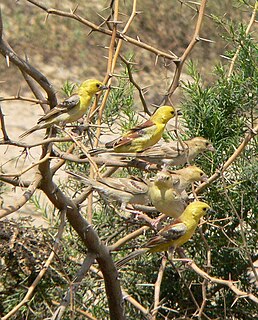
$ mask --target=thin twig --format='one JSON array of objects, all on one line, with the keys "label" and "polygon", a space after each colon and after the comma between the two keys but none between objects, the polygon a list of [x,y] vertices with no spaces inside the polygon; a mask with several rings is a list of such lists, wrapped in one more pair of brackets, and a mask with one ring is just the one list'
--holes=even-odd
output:
[{"label": "thin twig", "polygon": [[120,59],[124,62],[127,68],[129,79],[131,83],[135,86],[138,91],[140,99],[142,103],[145,114],[146,112],[149,115],[151,115],[151,113],[148,108],[144,97],[143,90],[136,82],[133,77],[133,75],[131,69],[131,65],[130,61],[126,60],[122,55],[120,55]]},{"label": "thin twig", "polygon": [[[48,100],[51,106],[55,106],[57,103],[56,97],[54,89],[52,85],[44,75],[31,65],[17,55],[6,40],[4,40],[1,34],[0,41],[0,52],[5,58],[8,57],[8,59],[22,71],[24,72],[33,78],[46,92],[48,96]],[[0,12],[0,23],[1,29],[3,29],[3,25],[1,11]]]},{"label": "thin twig", "polygon": [[0,97],[0,101],[13,101],[13,100],[17,101],[15,100],[30,102],[37,104],[48,104],[48,101],[46,100],[40,100],[32,98],[20,96],[21,95],[17,95],[17,96]]},{"label": "thin twig", "polygon": [[[253,12],[248,25],[245,32],[246,36],[248,35],[250,31],[252,26],[255,22],[256,14],[258,7],[258,1],[256,1],[254,7]],[[241,44],[240,44],[237,49],[231,61],[231,62],[228,73],[227,77],[229,81],[233,72],[233,69],[237,58],[241,49]]]},{"label": "thin twig", "polygon": [[250,129],[248,133],[245,136],[242,142],[235,151],[228,159],[223,165],[221,170],[216,171],[211,177],[210,176],[206,182],[204,182],[198,186],[195,190],[196,194],[200,193],[203,189],[209,185],[214,181],[220,177],[221,173],[222,173],[234,162],[236,158],[240,156],[240,155],[248,144],[250,140],[254,138],[257,135],[258,131],[258,123],[254,128]]},{"label": "thin twig", "polygon": [[[211,276],[207,273],[198,267],[193,260],[189,259],[187,263],[190,268],[203,278],[208,280],[209,282],[214,283],[221,285],[226,286],[232,291],[236,294],[237,298],[248,298],[252,301],[258,304],[258,297],[257,297],[251,293],[248,293],[241,290],[237,288],[233,281],[229,280],[221,279],[214,277]],[[180,256],[184,259],[187,257],[181,252],[180,251]]]},{"label": "thin twig", "polygon": [[[29,2],[40,8],[45,11],[48,15],[52,15],[51,14],[70,18],[78,21],[83,24],[87,26],[93,31],[100,32],[109,36],[112,36],[112,31],[103,28],[83,18],[77,14],[54,9],[52,8],[48,8],[45,6],[33,0],[26,0]],[[142,48],[155,54],[173,61],[177,61],[178,57],[174,54],[163,51],[156,48],[137,39],[128,36],[122,32],[117,32],[116,37],[119,39],[123,40],[136,46]]]},{"label": "thin twig", "polygon": [[20,209],[24,204],[28,202],[29,198],[30,199],[37,189],[40,183],[42,178],[40,174],[37,174],[34,180],[29,186],[23,194],[19,199],[18,201],[4,208],[0,209],[0,218],[2,218]]},{"label": "thin twig", "polygon": [[167,261],[167,257],[165,256],[163,256],[159,270],[157,279],[154,286],[154,306],[152,312],[152,320],[156,320],[156,315],[157,317],[160,301],[160,290],[163,277],[166,266]]},{"label": "thin twig", "polygon": [[111,251],[115,251],[116,250],[120,247],[122,246],[129,241],[130,241],[136,238],[151,228],[147,226],[144,226],[131,233],[120,239],[112,245],[109,246],[109,250]]},{"label": "thin twig", "polygon": [[3,134],[3,141],[9,141],[9,138],[6,130],[4,118],[4,114],[2,113],[2,109],[0,105],[0,118],[1,130]]},{"label": "thin twig", "polygon": [[168,92],[164,98],[162,102],[166,104],[170,99],[170,98],[178,86],[182,70],[183,67],[186,60],[196,44],[200,39],[199,35],[204,16],[207,0],[202,0],[201,2],[199,11],[194,33],[190,42],[188,46],[176,64],[176,68],[171,85],[169,87]]},{"label": "thin twig", "polygon": [[[94,253],[88,253],[82,264],[80,269],[77,273],[73,282],[70,286],[61,302],[51,318],[51,320],[60,320],[62,317],[67,307],[70,303],[71,302],[71,298],[76,292],[78,290],[82,280],[83,280],[89,269],[94,262],[96,257]],[[92,319],[94,317],[90,318],[88,319]]]}]

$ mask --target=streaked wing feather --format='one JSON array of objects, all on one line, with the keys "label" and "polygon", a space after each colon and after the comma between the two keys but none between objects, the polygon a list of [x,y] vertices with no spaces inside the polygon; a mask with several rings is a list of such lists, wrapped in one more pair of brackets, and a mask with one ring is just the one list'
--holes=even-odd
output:
[{"label": "streaked wing feather", "polygon": [[177,223],[173,223],[172,225],[169,225],[160,230],[158,234],[162,237],[169,241],[170,240],[176,240],[185,234],[187,230],[187,228],[185,224],[181,222]]},{"label": "streaked wing feather", "polygon": [[54,116],[61,114],[70,110],[77,105],[80,100],[80,96],[76,94],[73,95],[66,99],[62,102],[52,109],[46,114],[38,120],[38,124],[43,121],[47,120]]},{"label": "streaked wing feather", "polygon": [[148,127],[150,127],[154,125],[154,124],[151,120],[147,120],[147,121],[134,127],[135,128],[130,129],[127,135],[129,134],[130,136],[130,133],[134,133],[135,132],[140,131]]}]

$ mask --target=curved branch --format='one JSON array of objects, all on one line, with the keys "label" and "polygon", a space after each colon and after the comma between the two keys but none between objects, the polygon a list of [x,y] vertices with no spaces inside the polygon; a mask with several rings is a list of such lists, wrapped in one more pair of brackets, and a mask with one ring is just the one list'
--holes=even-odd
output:
[{"label": "curved branch", "polygon": [[[71,13],[49,8],[33,0],[26,0],[29,2],[40,8],[45,11],[49,15],[51,14],[70,18],[78,21],[87,26],[93,31],[100,32],[109,36],[112,36],[112,31],[106,29],[91,22],[72,12]],[[140,47],[157,55],[168,59],[173,61],[177,61],[178,57],[174,54],[170,54],[166,52],[153,47],[150,45],[130,37],[126,35],[121,32],[117,32],[116,37],[134,45]]]},{"label": "curved branch", "polygon": [[78,234],[85,245],[88,249],[88,251],[96,255],[96,259],[103,274],[109,307],[110,313],[110,319],[115,320],[123,320],[125,319],[124,315],[123,300],[118,274],[108,249],[100,240],[96,232],[93,228],[81,215],[75,203],[63,193],[53,181],[51,172],[48,161],[38,165],[43,178],[41,182],[40,188],[46,195],[56,208],[60,210],[67,209],[67,217],[70,224]]},{"label": "curved branch", "polygon": [[248,133],[246,135],[244,139],[237,149],[235,151],[223,165],[221,170],[219,170],[216,172],[210,177],[209,177],[207,181],[201,184],[195,189],[195,193],[198,194],[199,193],[206,187],[214,181],[220,177],[221,173],[223,173],[235,160],[243,151],[251,139],[253,139],[258,133],[258,123],[254,128],[250,129]]},{"label": "curved branch", "polygon": [[3,32],[3,24],[1,10],[0,12],[0,31],[1,29],[0,36],[0,53],[6,58],[7,58],[14,64],[23,72],[24,72],[33,78],[46,92],[48,96],[48,100],[50,104],[51,108],[57,104],[57,101],[54,89],[52,85],[44,75],[31,65],[16,54],[9,44],[3,37],[2,30]]},{"label": "curved branch", "polygon": [[[211,283],[215,283],[221,285],[226,286],[236,294],[237,298],[248,298],[252,301],[258,304],[258,297],[257,297],[251,293],[248,293],[241,290],[237,288],[233,281],[229,280],[220,279],[215,277],[210,276],[210,275],[198,267],[193,260],[189,259],[188,259],[187,263],[190,268],[203,278],[211,282]],[[186,258],[183,252],[179,251],[180,256],[184,259]]]},{"label": "curved branch", "polygon": [[38,174],[35,178],[35,179],[26,190],[17,202],[12,205],[7,206],[6,208],[0,209],[0,218],[2,218],[18,210],[30,199],[37,189],[40,183],[42,178],[40,174]]},{"label": "curved branch", "polygon": [[168,92],[162,102],[166,104],[178,86],[183,66],[187,58],[191,52],[195,45],[200,39],[199,35],[204,16],[207,0],[202,0],[201,2],[197,20],[194,33],[190,42],[188,46],[185,50],[183,54],[178,60],[176,63],[176,68],[174,76],[171,84],[168,90]]}]

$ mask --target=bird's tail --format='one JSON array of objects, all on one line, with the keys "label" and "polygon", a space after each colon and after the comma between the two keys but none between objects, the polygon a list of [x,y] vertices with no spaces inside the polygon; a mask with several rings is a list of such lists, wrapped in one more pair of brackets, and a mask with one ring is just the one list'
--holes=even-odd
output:
[{"label": "bird's tail", "polygon": [[111,151],[105,148],[95,148],[88,151],[88,153],[92,156],[98,155],[98,154],[110,152]]},{"label": "bird's tail", "polygon": [[91,180],[86,177],[82,175],[80,175],[70,171],[67,171],[65,172],[72,176],[78,180],[80,180],[85,184],[89,186],[92,186],[92,184]]},{"label": "bird's tail", "polygon": [[115,264],[117,268],[120,268],[121,267],[131,260],[143,254],[149,250],[148,248],[141,248],[143,249],[139,249],[134,251],[122,259],[117,262],[115,263],[117,264]]},{"label": "bird's tail", "polygon": [[35,126],[26,131],[18,137],[20,138],[18,139],[22,139],[28,135],[41,128],[37,125],[35,125]]}]

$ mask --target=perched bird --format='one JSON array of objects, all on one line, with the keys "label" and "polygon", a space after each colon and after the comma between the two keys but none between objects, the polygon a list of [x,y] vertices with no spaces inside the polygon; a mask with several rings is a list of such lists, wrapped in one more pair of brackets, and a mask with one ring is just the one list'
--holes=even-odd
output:
[{"label": "perched bird", "polygon": [[143,123],[131,129],[125,134],[121,137],[105,144],[106,151],[113,151],[117,153],[134,153],[142,151],[147,148],[157,143],[161,138],[167,122],[177,114],[182,114],[178,111],[177,113],[173,106],[162,106],[157,109],[150,119]]},{"label": "perched bird", "polygon": [[191,238],[195,231],[197,227],[201,217],[210,209],[209,205],[205,203],[200,201],[196,201],[189,204],[180,217],[171,224],[166,226],[159,231],[155,237],[145,244],[144,248],[138,249],[116,263],[116,267],[120,267],[125,264],[132,259],[147,252],[160,252],[165,251],[171,248],[175,249],[181,246],[185,243]]},{"label": "perched bird", "polygon": [[76,174],[72,172],[67,171],[67,173],[80,180],[86,185],[91,187],[95,190],[102,196],[110,201],[110,199],[117,201],[121,203],[121,209],[126,211],[126,206],[128,203],[133,204],[139,204],[143,205],[148,204],[149,200],[148,191],[148,185],[143,179],[134,177],[130,178],[114,178],[110,177],[93,179]]},{"label": "perched bird", "polygon": [[[174,182],[173,177],[169,172],[165,171],[159,171],[153,181],[150,184],[148,194],[154,207],[159,211],[164,214],[171,217],[176,218],[180,216],[184,210],[187,204],[183,196],[181,196],[181,193],[177,191],[174,187]],[[178,184],[178,179],[177,182]]]},{"label": "perched bird", "polygon": [[22,134],[19,138],[23,138],[28,135],[37,130],[48,128],[55,124],[57,125],[59,124],[64,125],[64,124],[73,122],[81,118],[89,107],[92,97],[98,92],[108,88],[99,81],[94,79],[90,79],[85,81],[81,84],[77,90],[77,92],[72,95],[56,106],[39,119],[36,125]]},{"label": "perched bird", "polygon": [[166,166],[171,165],[175,166],[182,165],[189,162],[190,163],[197,155],[206,151],[210,151],[214,152],[215,150],[211,143],[207,139],[200,137],[196,137],[189,140],[183,141],[183,145],[178,141],[171,141],[167,143],[165,142],[151,147],[136,155],[137,158],[150,162],[150,163],[161,164]]},{"label": "perched bird", "polygon": [[178,170],[170,171],[168,172],[171,174],[173,181],[173,187],[177,192],[181,193],[185,190],[186,190],[188,186],[192,183],[197,181],[201,181],[202,182],[207,181],[207,175],[198,167],[194,165],[190,166],[188,166]]}]

